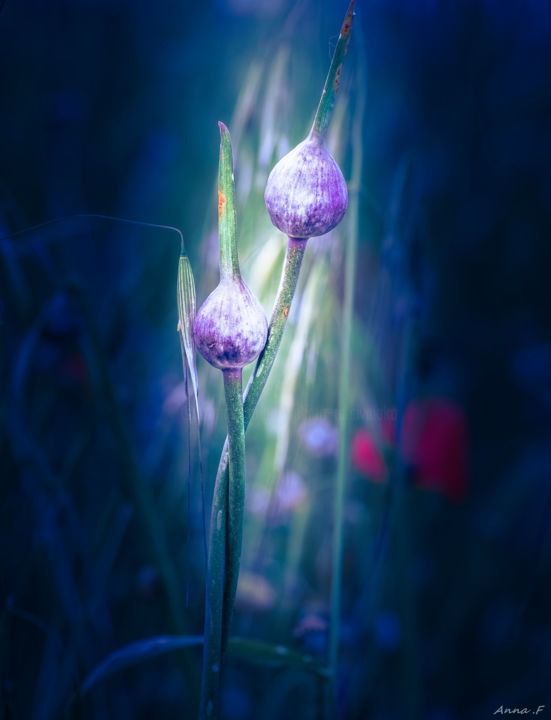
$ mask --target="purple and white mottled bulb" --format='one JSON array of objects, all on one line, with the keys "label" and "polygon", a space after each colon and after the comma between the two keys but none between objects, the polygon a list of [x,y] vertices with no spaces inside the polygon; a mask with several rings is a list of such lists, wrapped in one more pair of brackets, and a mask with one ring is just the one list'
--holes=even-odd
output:
[{"label": "purple and white mottled bulb", "polygon": [[265,193],[265,203],[272,222],[276,228],[293,238],[306,238],[323,235],[335,227],[342,219],[347,209],[348,197],[346,183],[339,167],[327,149],[322,137],[312,132],[307,138],[287,154],[275,165],[268,178]]},{"label": "purple and white mottled bulb", "polygon": [[268,327],[266,317],[260,304],[245,282],[240,278],[221,282],[200,307],[194,321],[193,329],[196,346],[201,355],[212,365],[221,370],[238,370],[256,359],[266,344]]}]

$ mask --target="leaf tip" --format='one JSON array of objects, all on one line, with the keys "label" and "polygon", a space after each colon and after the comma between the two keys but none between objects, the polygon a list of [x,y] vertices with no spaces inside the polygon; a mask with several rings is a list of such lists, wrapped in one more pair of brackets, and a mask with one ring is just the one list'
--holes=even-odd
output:
[{"label": "leaf tip", "polygon": [[223,122],[219,121],[218,120],[218,124],[220,132],[221,138],[225,134],[229,135],[229,131],[227,127]]},{"label": "leaf tip", "polygon": [[354,14],[354,8],[355,0],[351,0],[346,14],[342,26],[340,35],[343,37],[347,37],[350,35]]}]

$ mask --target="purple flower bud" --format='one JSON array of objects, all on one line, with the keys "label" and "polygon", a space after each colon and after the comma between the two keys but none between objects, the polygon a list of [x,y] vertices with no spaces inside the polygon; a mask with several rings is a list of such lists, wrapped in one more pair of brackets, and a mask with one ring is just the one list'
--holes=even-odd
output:
[{"label": "purple flower bud", "polygon": [[326,147],[322,137],[312,132],[308,137],[279,161],[269,175],[265,192],[265,203],[272,222],[278,229],[293,238],[307,238],[322,235],[334,228],[341,220],[347,210],[348,198],[347,188],[342,172]]},{"label": "purple flower bud", "polygon": [[267,339],[267,319],[259,302],[243,280],[239,278],[221,282],[200,307],[195,318],[193,327],[195,343],[202,356],[213,366],[222,370],[239,369],[256,359],[264,347]]}]

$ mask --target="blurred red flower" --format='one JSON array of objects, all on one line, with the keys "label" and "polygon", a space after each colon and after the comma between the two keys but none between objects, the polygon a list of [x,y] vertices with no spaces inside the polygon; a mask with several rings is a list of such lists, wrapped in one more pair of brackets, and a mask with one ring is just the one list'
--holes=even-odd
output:
[{"label": "blurred red flower", "polygon": [[387,467],[383,455],[377,447],[370,433],[364,429],[359,429],[353,438],[351,456],[352,464],[359,472],[375,482],[381,482],[386,479],[387,473]]},{"label": "blurred red flower", "polygon": [[[443,493],[450,501],[462,502],[467,498],[469,483],[469,460],[470,454],[468,424],[466,416],[461,407],[449,399],[439,398],[429,398],[425,400],[414,400],[407,405],[402,420],[400,450],[403,461],[410,467],[413,484],[418,487]],[[384,481],[389,473],[383,455],[371,433],[365,429],[359,429],[353,438],[351,452],[351,461],[354,468],[361,474],[376,482]],[[381,437],[386,444],[395,445],[393,425],[388,418],[382,418],[380,431]]]},{"label": "blurred red flower", "polygon": [[407,406],[403,416],[401,436],[401,451],[403,460],[412,467],[414,484],[420,487],[442,492],[451,500],[458,502],[464,501],[468,493],[469,479],[469,458],[470,454],[468,424],[465,414],[461,407],[449,399],[437,398],[430,398],[425,401],[413,401]]}]

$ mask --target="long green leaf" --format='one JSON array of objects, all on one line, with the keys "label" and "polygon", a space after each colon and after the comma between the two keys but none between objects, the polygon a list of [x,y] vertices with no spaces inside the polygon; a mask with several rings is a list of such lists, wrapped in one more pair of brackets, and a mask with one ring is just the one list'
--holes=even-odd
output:
[{"label": "long green leaf", "polygon": [[[157,636],[132,643],[114,652],[99,664],[85,679],[80,688],[81,695],[85,695],[99,682],[120,671],[165,654],[183,649],[202,645],[204,640],[202,635],[192,636]],[[321,676],[327,676],[328,668],[315,657],[278,645],[274,645],[259,641],[236,637],[229,640],[228,651],[231,655],[239,658],[272,666],[281,666],[297,668]]]},{"label": "long green leaf", "polygon": [[99,681],[103,680],[117,672],[166,653],[189,647],[203,645],[203,635],[199,636],[157,636],[132,643],[116,651],[110,655],[93,670],[86,678],[81,687],[81,694],[83,695],[90,691]]}]

